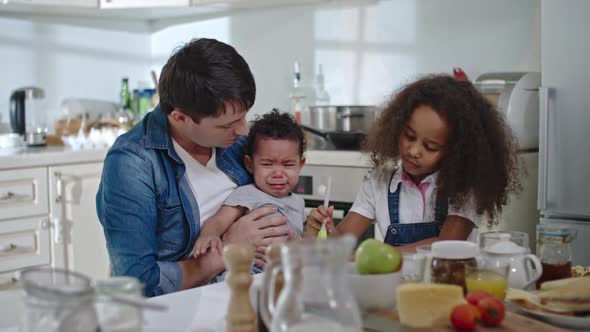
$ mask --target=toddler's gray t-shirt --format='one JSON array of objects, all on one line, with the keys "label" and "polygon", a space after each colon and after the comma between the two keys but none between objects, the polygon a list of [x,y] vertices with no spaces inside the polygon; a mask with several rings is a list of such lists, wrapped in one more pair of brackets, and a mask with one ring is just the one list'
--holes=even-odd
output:
[{"label": "toddler's gray t-shirt", "polygon": [[295,194],[291,193],[287,196],[283,197],[275,197],[260,190],[253,184],[241,186],[234,190],[228,197],[223,204],[230,206],[241,206],[246,207],[249,211],[262,206],[275,206],[278,210],[276,214],[288,217],[288,225],[299,237],[303,237],[303,226],[305,219],[305,204],[303,198]]}]

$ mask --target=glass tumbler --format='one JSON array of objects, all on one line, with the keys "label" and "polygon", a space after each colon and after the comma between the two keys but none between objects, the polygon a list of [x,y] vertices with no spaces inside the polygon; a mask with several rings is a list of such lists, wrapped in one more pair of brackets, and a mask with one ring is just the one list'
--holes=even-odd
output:
[{"label": "glass tumbler", "polygon": [[141,331],[143,323],[143,313],[141,308],[131,305],[113,301],[108,298],[109,295],[142,298],[144,285],[137,279],[132,277],[118,276],[97,281],[95,286],[97,295],[96,306],[99,321],[101,328],[101,332],[118,331],[126,331],[130,332],[137,331]]},{"label": "glass tumbler", "polygon": [[479,261],[477,266],[466,266],[465,282],[468,293],[475,291],[484,291],[489,293],[499,299],[504,300],[505,295],[508,284],[508,279],[510,271],[510,264],[506,262],[489,262],[484,260],[483,261]]},{"label": "glass tumbler", "polygon": [[418,253],[414,254],[410,253],[404,253],[402,257],[401,281],[402,283],[423,282],[424,280],[424,274],[426,257],[424,254]]}]

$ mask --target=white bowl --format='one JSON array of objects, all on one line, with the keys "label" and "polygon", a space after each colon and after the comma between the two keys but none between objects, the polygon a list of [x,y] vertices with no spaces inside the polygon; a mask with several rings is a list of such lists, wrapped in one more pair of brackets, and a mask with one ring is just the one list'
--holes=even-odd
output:
[{"label": "white bowl", "polygon": [[357,272],[355,262],[348,263],[348,280],[354,296],[361,311],[374,311],[394,309],[396,304],[396,290],[401,280],[401,271],[383,274],[372,274],[362,275]]}]

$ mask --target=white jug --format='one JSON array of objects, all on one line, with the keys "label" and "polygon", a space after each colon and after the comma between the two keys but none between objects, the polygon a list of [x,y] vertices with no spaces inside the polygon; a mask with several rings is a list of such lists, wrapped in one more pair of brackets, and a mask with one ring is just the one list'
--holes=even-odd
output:
[{"label": "white jug", "polygon": [[540,260],[534,255],[529,253],[529,249],[518,245],[510,240],[510,234],[498,234],[499,241],[481,249],[481,254],[486,261],[490,264],[499,266],[508,263],[510,267],[508,283],[510,288],[525,289],[532,285],[542,274],[542,268]]}]

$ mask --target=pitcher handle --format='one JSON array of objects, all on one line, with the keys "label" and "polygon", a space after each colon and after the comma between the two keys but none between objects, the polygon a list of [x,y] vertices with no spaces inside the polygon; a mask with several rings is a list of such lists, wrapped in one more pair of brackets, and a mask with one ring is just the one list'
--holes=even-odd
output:
[{"label": "pitcher handle", "polygon": [[275,309],[274,297],[275,291],[275,285],[276,277],[281,269],[282,270],[280,265],[277,267],[275,262],[271,261],[265,268],[265,272],[261,289],[260,310],[261,316],[264,322],[269,329],[272,323],[272,316],[274,315]]},{"label": "pitcher handle", "polygon": [[[536,281],[541,277],[543,270],[540,260],[533,254],[529,254],[524,257],[524,265],[527,277],[532,277],[526,281],[526,288]],[[534,267],[534,270],[531,269],[531,266]]]}]

